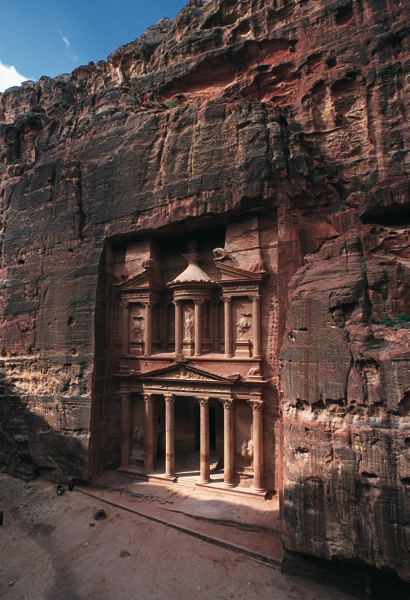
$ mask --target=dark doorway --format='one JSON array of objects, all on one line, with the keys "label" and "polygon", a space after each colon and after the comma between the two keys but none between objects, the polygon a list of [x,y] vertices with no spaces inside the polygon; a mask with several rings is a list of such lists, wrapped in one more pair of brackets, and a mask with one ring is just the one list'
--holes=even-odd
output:
[{"label": "dark doorway", "polygon": [[157,466],[165,461],[165,426],[163,420],[161,416],[159,416],[157,422],[155,429],[156,440],[157,442],[156,456],[157,462]]}]

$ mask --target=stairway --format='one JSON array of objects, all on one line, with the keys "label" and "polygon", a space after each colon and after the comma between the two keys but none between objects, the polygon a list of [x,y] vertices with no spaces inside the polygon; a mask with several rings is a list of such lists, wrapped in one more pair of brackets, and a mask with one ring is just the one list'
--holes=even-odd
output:
[{"label": "stairway", "polygon": [[[200,468],[200,453],[201,452],[197,451],[189,454],[184,466],[184,469],[189,472],[199,472]],[[220,457],[215,454],[210,454],[210,472],[216,472],[220,466]]]}]

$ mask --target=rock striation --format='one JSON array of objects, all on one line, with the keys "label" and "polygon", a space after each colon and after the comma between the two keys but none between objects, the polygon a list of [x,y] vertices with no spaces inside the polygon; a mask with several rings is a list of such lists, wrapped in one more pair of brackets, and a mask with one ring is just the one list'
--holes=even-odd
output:
[{"label": "rock striation", "polygon": [[[269,424],[265,465],[270,489],[282,494],[283,546],[290,552],[357,562],[391,570],[410,583],[409,557],[410,429],[410,332],[397,317],[410,314],[410,185],[409,177],[410,5],[404,0],[191,0],[173,21],[165,19],[97,64],[91,63],[54,79],[46,77],[0,93],[1,422],[0,466],[8,472],[28,478],[37,472],[49,477],[91,478],[119,461],[118,339],[109,334],[115,324],[113,285],[127,280],[139,268],[138,257],[126,261],[137,236],[178,235],[200,229],[224,247],[217,229],[245,215],[259,214],[260,246],[272,264],[262,317],[263,368],[270,387]],[[250,232],[242,229],[245,250],[252,246]]]}]

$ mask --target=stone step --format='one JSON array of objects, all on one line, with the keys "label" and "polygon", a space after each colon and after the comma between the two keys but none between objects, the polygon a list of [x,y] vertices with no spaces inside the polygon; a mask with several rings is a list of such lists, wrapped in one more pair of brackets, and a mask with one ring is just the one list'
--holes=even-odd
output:
[{"label": "stone step", "polygon": [[[197,452],[190,453],[185,463],[184,468],[188,471],[200,471],[200,451],[195,451]],[[217,470],[220,466],[220,457],[215,454],[210,454],[210,471],[213,472]]]}]

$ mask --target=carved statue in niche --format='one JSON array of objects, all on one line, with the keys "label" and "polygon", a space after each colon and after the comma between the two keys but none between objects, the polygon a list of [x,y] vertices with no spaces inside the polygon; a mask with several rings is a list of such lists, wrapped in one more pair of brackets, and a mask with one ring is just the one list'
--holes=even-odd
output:
[{"label": "carved statue in niche", "polygon": [[144,431],[143,427],[138,427],[134,429],[132,436],[132,441],[138,445],[143,446],[144,446]]},{"label": "carved statue in niche", "polygon": [[250,317],[252,317],[252,313],[240,313],[241,316],[240,316],[239,320],[236,325],[237,331],[238,331],[239,339],[248,339],[249,333],[249,331],[251,327],[251,322]]},{"label": "carved statue in niche", "polygon": [[187,311],[186,313],[184,325],[185,337],[185,339],[189,341],[193,339],[194,327],[194,317],[192,312],[191,311]]},{"label": "carved statue in niche", "polygon": [[240,447],[240,453],[243,459],[244,467],[251,467],[253,462],[253,448],[254,448],[252,439],[247,440],[245,439],[242,443]]},{"label": "carved statue in niche", "polygon": [[145,327],[144,320],[145,320],[143,316],[133,316],[132,318],[131,331],[133,339],[140,341],[143,340]]},{"label": "carved statue in niche", "polygon": [[131,458],[135,459],[139,461],[144,460],[144,427],[136,427],[132,434],[132,442],[133,442],[131,454]]}]

